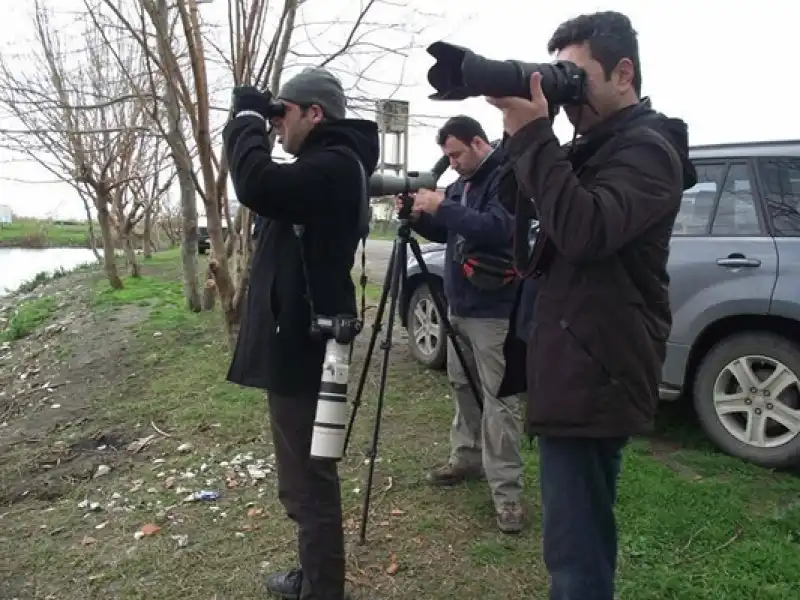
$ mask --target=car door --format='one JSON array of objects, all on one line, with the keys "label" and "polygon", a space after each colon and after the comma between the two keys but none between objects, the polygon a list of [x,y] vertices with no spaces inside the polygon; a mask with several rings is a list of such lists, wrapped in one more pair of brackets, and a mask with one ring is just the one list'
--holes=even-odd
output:
[{"label": "car door", "polygon": [[800,157],[771,157],[758,159],[758,180],[778,253],[778,276],[771,303],[771,314],[800,322]]},{"label": "car door", "polygon": [[698,161],[698,183],[685,193],[672,238],[668,268],[670,279],[670,298],[673,317],[673,324],[662,378],[668,385],[679,386],[683,383],[685,368],[692,345],[706,327],[724,317],[742,314],[767,314],[777,275],[777,253],[774,241],[768,232],[764,216],[755,189],[752,165],[748,160]]}]

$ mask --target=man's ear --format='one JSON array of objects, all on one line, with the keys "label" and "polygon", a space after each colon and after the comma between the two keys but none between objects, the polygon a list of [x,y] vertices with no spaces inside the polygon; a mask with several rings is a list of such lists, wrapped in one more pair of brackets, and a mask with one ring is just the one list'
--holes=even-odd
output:
[{"label": "man's ear", "polygon": [[615,68],[613,74],[616,78],[616,82],[619,87],[626,89],[633,86],[633,82],[635,75],[635,69],[632,61],[628,58],[622,58]]},{"label": "man's ear", "polygon": [[317,105],[313,105],[309,108],[312,112],[311,116],[313,125],[316,125],[320,123],[324,120],[324,113],[321,107]]}]

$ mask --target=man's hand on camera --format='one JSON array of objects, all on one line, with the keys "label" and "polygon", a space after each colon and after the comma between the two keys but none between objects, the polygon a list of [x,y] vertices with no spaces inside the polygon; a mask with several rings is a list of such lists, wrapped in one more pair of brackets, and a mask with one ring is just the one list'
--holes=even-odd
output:
[{"label": "man's hand on camera", "polygon": [[234,116],[244,111],[253,112],[263,117],[266,122],[268,120],[271,95],[269,92],[262,92],[255,87],[246,85],[244,86],[238,86],[233,89],[233,105],[232,109]]},{"label": "man's hand on camera", "polygon": [[[414,221],[418,218],[420,213],[419,210],[415,210],[413,207],[414,194],[409,194],[409,200],[412,204],[411,212],[409,216],[410,220]],[[405,202],[406,202],[402,196],[398,195],[395,198],[395,210],[399,213],[403,210]]]},{"label": "man's hand on camera", "polygon": [[414,202],[412,212],[418,213],[423,212],[433,215],[437,212],[439,207],[446,197],[443,192],[421,189],[414,196]]},{"label": "man's hand on camera", "polygon": [[515,97],[493,98],[487,97],[487,102],[498,108],[502,111],[504,129],[511,137],[529,123],[544,117],[549,119],[549,106],[541,87],[541,74],[537,72],[531,76],[530,82],[531,100]]}]

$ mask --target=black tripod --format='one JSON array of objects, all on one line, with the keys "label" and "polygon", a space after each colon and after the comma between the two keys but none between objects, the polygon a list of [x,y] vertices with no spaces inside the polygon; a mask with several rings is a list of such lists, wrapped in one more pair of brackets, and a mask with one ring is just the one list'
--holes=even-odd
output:
[{"label": "black tripod", "polygon": [[[390,257],[373,327],[355,397],[345,440],[344,451],[346,453],[357,412],[359,407],[377,337],[380,330],[387,298],[391,294],[387,327],[381,347],[383,351],[377,404],[371,444],[367,452],[369,465],[360,530],[360,544],[364,544],[365,540],[375,463],[389,362],[393,331],[401,285],[406,281],[406,269],[409,246],[426,280],[430,280],[430,273],[423,259],[418,241],[412,237],[409,223],[411,199],[406,195],[403,199],[403,207],[398,214],[400,221]],[[474,397],[482,411],[483,406],[479,389],[469,369],[450,322],[446,314],[444,303],[437,293],[435,286],[430,285],[431,294],[447,335],[450,339]]]}]

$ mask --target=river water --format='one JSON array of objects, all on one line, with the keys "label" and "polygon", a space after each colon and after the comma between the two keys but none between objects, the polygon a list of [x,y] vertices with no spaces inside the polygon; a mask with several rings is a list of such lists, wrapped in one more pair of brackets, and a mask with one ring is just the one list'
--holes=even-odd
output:
[{"label": "river water", "polygon": [[86,263],[94,263],[96,259],[90,249],[76,248],[58,248],[36,249],[12,248],[0,248],[0,297],[4,296],[18,288],[21,284],[33,278],[40,272],[52,272],[59,269],[69,270]]}]

